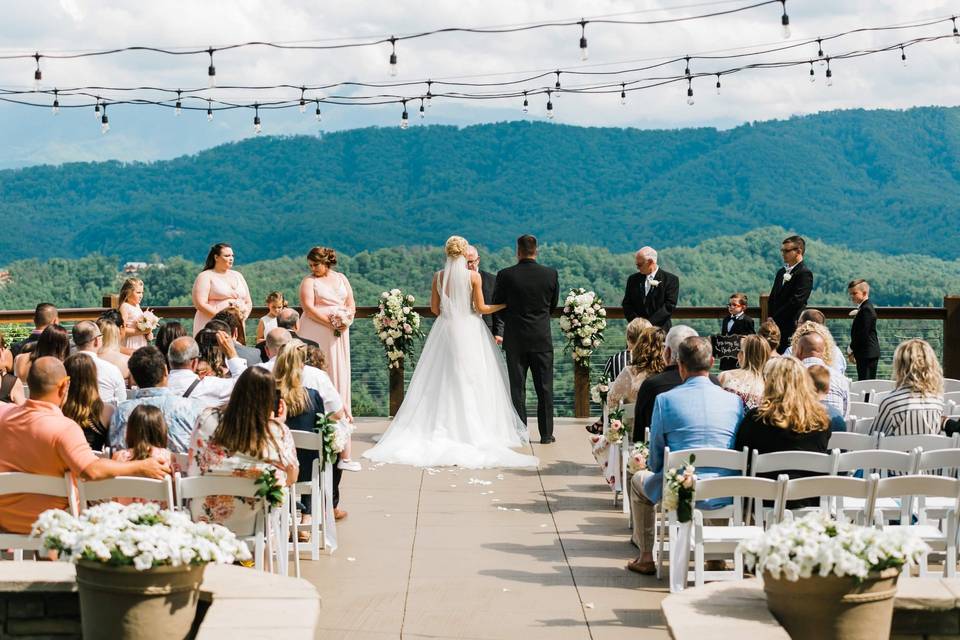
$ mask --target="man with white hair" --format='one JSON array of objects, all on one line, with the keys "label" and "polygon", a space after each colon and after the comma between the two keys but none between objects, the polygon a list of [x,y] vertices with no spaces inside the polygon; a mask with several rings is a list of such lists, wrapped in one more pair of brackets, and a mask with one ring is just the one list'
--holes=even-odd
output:
[{"label": "man with white hair", "polygon": [[[479,251],[472,245],[468,245],[465,255],[468,269],[480,273],[482,286],[482,292],[485,303],[493,300],[496,277],[494,274],[479,269],[480,261]],[[490,330],[498,346],[503,343],[503,337],[504,321],[499,313],[487,314],[482,316],[485,323]]]},{"label": "man with white hair", "polygon": [[636,251],[635,262],[638,272],[628,278],[622,305],[627,323],[637,317],[645,318],[653,325],[669,331],[671,327],[671,316],[677,305],[679,294],[679,278],[675,275],[660,269],[657,262],[658,254],[653,248],[646,246]]},{"label": "man with white hair", "polygon": [[[678,325],[670,328],[665,340],[663,357],[667,366],[663,371],[644,380],[638,391],[635,407],[633,441],[638,443],[646,440],[645,432],[651,423],[654,404],[657,396],[679,386],[682,382],[679,370],[678,357],[680,344],[687,338],[699,336],[697,331],[686,325]],[[719,386],[719,381],[712,373],[709,377],[710,381]]]},{"label": "man with white hair", "polygon": [[208,407],[222,405],[228,401],[239,376],[247,367],[245,359],[238,355],[232,337],[220,330],[217,334],[217,340],[226,358],[227,367],[232,375],[229,379],[211,375],[200,378],[196,372],[200,359],[199,345],[191,336],[182,336],[174,340],[168,347],[167,357],[170,367],[167,384],[171,392],[180,396],[194,398]]}]

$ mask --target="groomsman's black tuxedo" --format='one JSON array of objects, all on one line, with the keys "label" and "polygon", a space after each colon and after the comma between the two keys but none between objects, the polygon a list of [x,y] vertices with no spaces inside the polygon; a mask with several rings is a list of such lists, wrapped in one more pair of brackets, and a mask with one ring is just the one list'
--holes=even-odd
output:
[{"label": "groomsman's black tuxedo", "polygon": [[679,293],[679,278],[675,275],[658,268],[653,277],[659,284],[651,287],[649,293],[645,292],[646,275],[636,272],[628,278],[622,305],[627,323],[637,317],[645,318],[653,325],[661,328],[666,332],[672,327],[671,316],[677,305]]},{"label": "groomsman's black tuxedo", "polygon": [[527,421],[525,393],[527,370],[531,372],[538,401],[538,424],[541,440],[553,441],[553,361],[554,351],[551,329],[551,313],[557,307],[559,299],[558,275],[556,270],[539,264],[532,258],[524,258],[515,265],[497,272],[492,304],[506,304],[507,308],[501,312],[504,323],[503,346],[505,350],[513,404],[521,419]]},{"label": "groomsman's black tuxedo", "polygon": [[[494,296],[496,277],[494,274],[484,271],[479,271],[481,276],[482,288],[482,292],[485,304],[492,304]],[[504,322],[499,312],[494,314],[486,314],[482,316],[493,336],[503,336]]]},{"label": "groomsman's black tuxedo", "polygon": [[768,314],[780,328],[781,338],[778,352],[782,353],[790,343],[790,339],[795,331],[798,317],[807,304],[808,299],[813,288],[814,278],[812,271],[802,261],[792,268],[790,281],[784,282],[785,267],[781,267],[776,274],[774,283],[769,295],[768,308]]},{"label": "groomsman's black tuxedo", "polygon": [[[720,336],[735,335],[750,335],[755,334],[755,327],[754,320],[744,313],[740,313],[738,317],[728,315],[721,320]],[[722,371],[736,369],[739,365],[736,358],[720,358],[719,369]],[[733,322],[731,326],[731,319]]]},{"label": "groomsman's black tuxedo", "polygon": [[867,298],[860,306],[858,311],[853,320],[851,331],[851,350],[856,361],[857,371],[859,380],[875,379],[880,355],[880,348],[876,329],[877,315],[874,305]]}]

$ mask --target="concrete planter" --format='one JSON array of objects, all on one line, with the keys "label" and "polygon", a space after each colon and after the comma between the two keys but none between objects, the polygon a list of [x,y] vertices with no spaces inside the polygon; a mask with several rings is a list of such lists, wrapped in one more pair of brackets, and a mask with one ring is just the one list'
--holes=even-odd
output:
[{"label": "concrete planter", "polygon": [[853,577],[814,576],[793,582],[783,579],[774,579],[765,571],[763,578],[768,607],[793,640],[888,640],[890,634],[899,569],[888,569],[869,576],[858,584]]},{"label": "concrete planter", "polygon": [[82,631],[85,640],[114,639],[132,640],[179,639],[188,637],[196,615],[199,592],[206,564],[175,567],[166,566],[140,571],[132,567],[116,567],[94,562],[82,561],[77,564],[77,581],[80,600]]}]

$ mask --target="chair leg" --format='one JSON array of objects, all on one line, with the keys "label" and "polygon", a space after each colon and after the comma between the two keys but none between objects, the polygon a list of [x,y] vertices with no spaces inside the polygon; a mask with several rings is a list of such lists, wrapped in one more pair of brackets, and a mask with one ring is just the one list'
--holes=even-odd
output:
[{"label": "chair leg", "polygon": [[288,516],[290,520],[291,524],[290,528],[292,532],[290,538],[292,542],[295,574],[297,578],[301,577],[299,533],[300,528],[296,518],[296,487],[295,483],[291,488],[290,508]]},{"label": "chair leg", "polygon": [[311,487],[312,491],[311,496],[311,559],[315,561],[319,560],[319,551],[326,548],[326,533],[328,524],[326,521],[326,510],[325,497],[318,483],[316,486]]},{"label": "chair leg", "polygon": [[737,580],[742,580],[744,577],[744,565],[742,553],[736,551],[734,555],[734,569]]},{"label": "chair leg", "polygon": [[944,572],[947,578],[952,578],[956,576],[957,553],[955,544],[948,543],[946,553]]},{"label": "chair leg", "polygon": [[703,586],[704,582],[705,563],[704,562],[704,549],[702,541],[695,544],[694,554],[695,558],[695,586],[699,587]]}]

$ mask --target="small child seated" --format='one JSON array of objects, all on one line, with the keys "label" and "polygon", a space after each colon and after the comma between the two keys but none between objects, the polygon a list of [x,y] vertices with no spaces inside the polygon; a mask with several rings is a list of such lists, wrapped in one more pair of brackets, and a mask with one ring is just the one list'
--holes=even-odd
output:
[{"label": "small child seated", "polygon": [[[138,405],[131,413],[127,421],[126,442],[127,448],[114,452],[112,459],[123,462],[153,458],[169,463],[174,472],[180,471],[172,454],[167,447],[168,440],[167,427],[161,411],[158,407],[150,405]],[[126,505],[136,502],[150,502],[142,499],[117,498],[116,502]]]},{"label": "small child seated", "polygon": [[267,333],[278,326],[276,321],[281,310],[288,305],[281,291],[273,291],[267,295],[265,302],[268,308],[268,313],[259,319],[256,335],[256,340],[258,343],[264,341]]}]

